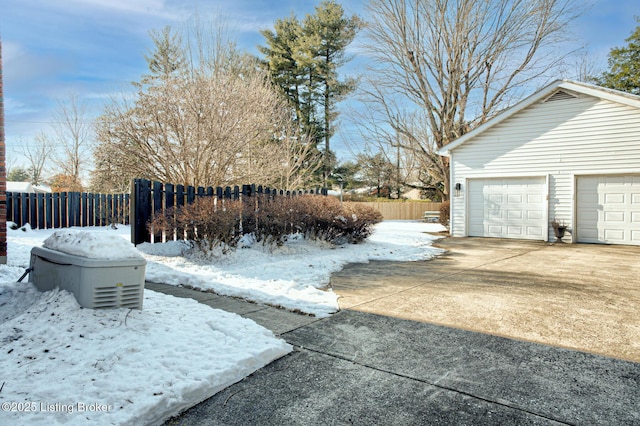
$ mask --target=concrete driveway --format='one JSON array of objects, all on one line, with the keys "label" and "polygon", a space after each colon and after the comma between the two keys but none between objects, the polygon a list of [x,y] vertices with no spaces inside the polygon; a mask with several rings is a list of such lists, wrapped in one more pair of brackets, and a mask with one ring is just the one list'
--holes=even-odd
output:
[{"label": "concrete driveway", "polygon": [[533,241],[475,238],[444,238],[435,245],[448,251],[436,259],[418,262],[376,262],[347,265],[344,270],[332,276],[331,286],[340,296],[340,308],[441,325],[573,349],[640,362],[640,247],[578,244],[553,244]]},{"label": "concrete driveway", "polygon": [[[423,262],[376,262],[350,265],[332,278],[332,286],[340,295],[343,310],[323,320],[207,293],[150,283],[146,287],[181,297],[192,297],[213,307],[232,311],[265,325],[295,347],[294,351],[165,423],[165,425],[420,425],[443,424],[508,425],[640,424],[640,364],[611,357],[640,360],[638,348],[640,302],[638,285],[640,248],[606,246],[562,245],[506,240],[452,238],[438,244],[449,251],[437,259]],[[565,346],[582,350],[576,351],[553,346]],[[605,357],[583,351],[609,354]]]}]

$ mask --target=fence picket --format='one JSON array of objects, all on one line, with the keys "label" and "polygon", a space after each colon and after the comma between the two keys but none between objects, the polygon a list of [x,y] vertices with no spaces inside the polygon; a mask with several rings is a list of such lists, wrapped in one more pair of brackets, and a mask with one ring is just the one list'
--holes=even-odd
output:
[{"label": "fence picket", "polygon": [[39,193],[35,195],[37,195],[37,211],[38,219],[36,227],[39,229],[45,229],[46,225],[45,218],[45,194]]}]

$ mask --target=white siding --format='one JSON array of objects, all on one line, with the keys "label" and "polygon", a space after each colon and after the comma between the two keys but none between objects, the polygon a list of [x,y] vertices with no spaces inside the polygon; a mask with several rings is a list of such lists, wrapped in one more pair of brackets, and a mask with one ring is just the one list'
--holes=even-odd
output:
[{"label": "white siding", "polygon": [[[471,178],[534,176],[549,176],[549,220],[555,219],[566,222],[573,229],[576,174],[640,173],[640,109],[585,95],[578,95],[579,98],[536,103],[494,126],[452,151],[452,186],[459,182],[464,186],[459,197],[452,197],[452,235],[464,236],[468,234],[465,218],[466,182]],[[553,240],[553,230],[549,227],[549,238]],[[571,235],[564,239],[570,241]]]}]

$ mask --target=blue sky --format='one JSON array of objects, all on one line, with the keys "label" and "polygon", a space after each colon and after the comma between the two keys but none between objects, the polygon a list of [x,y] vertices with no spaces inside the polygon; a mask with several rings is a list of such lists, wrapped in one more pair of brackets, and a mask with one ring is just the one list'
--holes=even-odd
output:
[{"label": "blue sky", "polygon": [[[0,0],[0,33],[2,38],[7,151],[8,167],[21,165],[23,161],[17,153],[22,143],[29,143],[39,131],[50,131],[51,116],[57,100],[66,100],[72,92],[90,104],[96,114],[109,95],[120,92],[147,71],[144,55],[152,47],[148,31],[168,25],[179,29],[191,16],[196,8],[203,17],[212,14],[222,17],[238,46],[257,55],[256,45],[265,43],[259,30],[272,28],[274,21],[294,13],[299,17],[312,12],[320,0],[237,0],[233,1],[211,0]],[[608,51],[613,47],[622,45],[637,24],[633,17],[640,15],[640,3],[636,0],[595,0],[580,19],[575,24],[573,30],[577,43],[586,45],[592,62],[601,68],[605,68]],[[344,141],[353,149],[359,144],[344,128],[331,142],[342,160],[350,155]],[[348,14],[364,15],[365,0],[345,0],[340,2]]]}]

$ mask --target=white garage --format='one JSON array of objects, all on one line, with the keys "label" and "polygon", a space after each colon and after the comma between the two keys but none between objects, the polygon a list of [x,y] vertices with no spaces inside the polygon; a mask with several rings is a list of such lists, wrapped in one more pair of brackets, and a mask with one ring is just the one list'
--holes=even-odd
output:
[{"label": "white garage", "polygon": [[576,221],[577,241],[587,243],[623,244],[630,245],[640,245],[640,175],[606,175],[604,176],[582,176],[577,178],[577,198]]},{"label": "white garage", "polygon": [[562,242],[640,245],[640,96],[573,81],[558,80],[496,116],[482,125],[440,149],[437,153],[449,157],[451,190],[450,234],[455,237],[492,237],[556,241],[552,222],[559,222],[568,227]]},{"label": "white garage", "polygon": [[546,179],[542,177],[527,177],[523,178],[470,179],[468,183],[469,199],[469,210],[468,214],[469,222],[469,236],[544,240],[546,236]]}]

